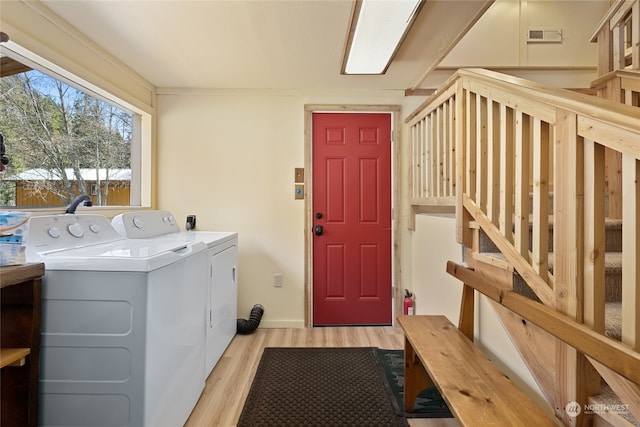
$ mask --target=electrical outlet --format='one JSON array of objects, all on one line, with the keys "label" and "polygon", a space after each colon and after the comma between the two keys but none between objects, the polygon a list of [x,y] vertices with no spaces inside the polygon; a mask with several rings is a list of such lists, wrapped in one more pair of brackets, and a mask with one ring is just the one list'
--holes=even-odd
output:
[{"label": "electrical outlet", "polygon": [[283,281],[283,276],[281,273],[277,273],[273,275],[273,283],[274,287],[282,287]]}]

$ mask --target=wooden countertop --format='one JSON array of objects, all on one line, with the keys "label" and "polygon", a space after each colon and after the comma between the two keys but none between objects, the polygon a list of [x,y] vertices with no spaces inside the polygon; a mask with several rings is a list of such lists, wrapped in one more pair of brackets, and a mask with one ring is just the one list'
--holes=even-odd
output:
[{"label": "wooden countertop", "polygon": [[4,266],[0,267],[0,288],[17,284],[29,280],[43,276],[45,271],[44,267],[44,263],[28,263],[30,264],[25,264],[10,266]]}]

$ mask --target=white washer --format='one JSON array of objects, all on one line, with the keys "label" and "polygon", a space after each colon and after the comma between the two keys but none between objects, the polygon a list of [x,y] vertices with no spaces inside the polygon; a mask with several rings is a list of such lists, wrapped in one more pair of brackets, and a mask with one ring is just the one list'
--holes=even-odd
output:
[{"label": "white washer", "polygon": [[238,236],[236,232],[196,231],[181,231],[175,220],[174,216],[168,211],[156,210],[145,210],[125,213],[115,216],[112,221],[112,225],[121,235],[131,239],[152,239],[156,241],[172,241],[184,243],[196,242],[200,241],[206,243],[207,249],[208,265],[206,269],[208,277],[207,292],[207,305],[205,318],[206,340],[205,363],[205,372],[208,376],[237,332],[237,287],[238,265]]},{"label": "white washer", "polygon": [[205,308],[206,289],[198,284],[208,279],[202,267],[207,261],[204,243],[131,241],[119,235],[106,217],[99,215],[58,215],[31,218],[27,250],[27,262],[44,261],[45,273],[42,283],[42,322],[39,424],[46,426],[128,426],[171,427],[184,425],[204,389],[204,326],[202,320]]}]

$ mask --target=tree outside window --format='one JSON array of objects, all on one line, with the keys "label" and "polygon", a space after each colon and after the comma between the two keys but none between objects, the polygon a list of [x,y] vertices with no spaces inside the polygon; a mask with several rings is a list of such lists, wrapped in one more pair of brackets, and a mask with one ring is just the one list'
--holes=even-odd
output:
[{"label": "tree outside window", "polygon": [[[66,206],[79,194],[90,194],[94,205],[129,204],[121,202],[122,197],[114,197],[115,193],[128,192],[131,163],[132,114],[104,101],[79,90],[53,77],[35,70],[0,78],[0,130],[3,134],[9,163],[4,174],[0,175],[0,206]],[[119,199],[112,204],[111,199]]]}]

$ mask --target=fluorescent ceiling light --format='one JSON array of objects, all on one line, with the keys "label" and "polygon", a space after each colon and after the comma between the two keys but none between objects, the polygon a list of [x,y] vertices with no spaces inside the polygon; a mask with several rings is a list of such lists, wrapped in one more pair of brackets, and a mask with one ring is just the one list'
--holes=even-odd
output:
[{"label": "fluorescent ceiling light", "polygon": [[422,0],[357,0],[353,15],[347,46],[346,58],[343,62],[343,74],[383,74],[387,68],[412,22],[423,2]]}]

